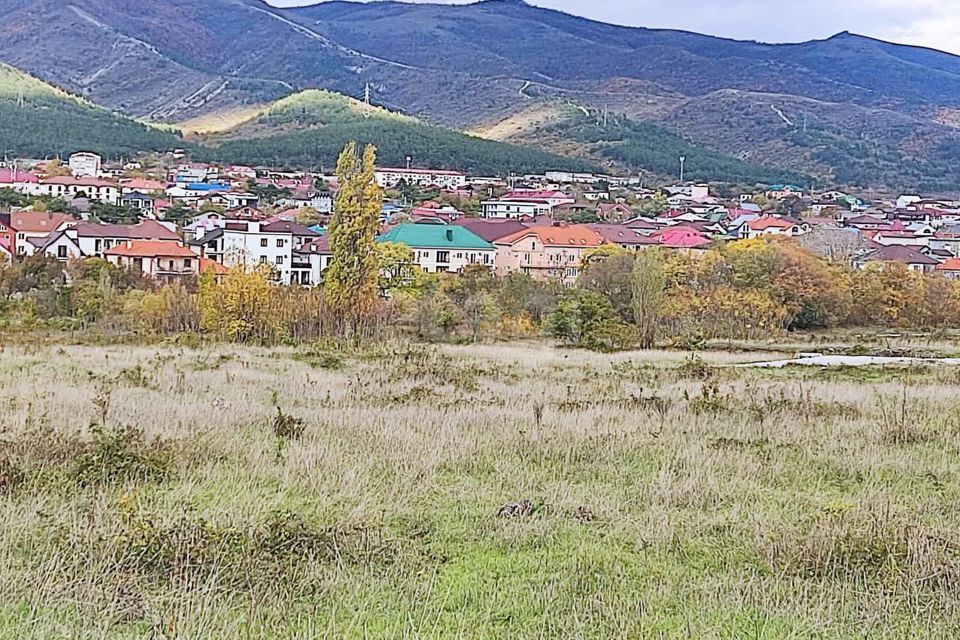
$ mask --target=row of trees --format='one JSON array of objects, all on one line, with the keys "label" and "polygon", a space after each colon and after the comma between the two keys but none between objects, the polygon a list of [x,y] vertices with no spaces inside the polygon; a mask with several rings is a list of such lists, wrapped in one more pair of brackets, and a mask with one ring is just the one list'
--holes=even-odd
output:
[{"label": "row of trees", "polygon": [[785,331],[855,327],[947,328],[960,326],[960,282],[937,275],[914,272],[901,263],[878,263],[861,270],[826,261],[789,239],[760,238],[735,242],[700,256],[651,250],[635,253],[608,247],[590,256],[577,288],[564,293],[548,320],[547,331],[573,345],[606,350],[637,344],[647,348],[659,340],[690,346],[705,340],[737,338],[752,339],[771,337]]}]

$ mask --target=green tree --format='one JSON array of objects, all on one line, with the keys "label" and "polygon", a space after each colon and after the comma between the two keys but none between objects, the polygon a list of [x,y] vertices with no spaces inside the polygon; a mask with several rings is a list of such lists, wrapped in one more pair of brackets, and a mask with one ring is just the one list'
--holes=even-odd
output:
[{"label": "green tree", "polygon": [[667,282],[662,253],[658,248],[651,248],[640,252],[634,262],[632,278],[632,299],[633,317],[637,330],[640,348],[647,349],[653,347],[658,336],[664,292]]},{"label": "green tree", "polygon": [[604,352],[612,351],[626,346],[630,341],[628,328],[619,321],[618,314],[609,300],[599,292],[576,288],[564,292],[556,306],[547,318],[547,329],[550,335],[559,338],[569,345]]},{"label": "green tree", "polygon": [[379,269],[379,262],[375,243],[383,197],[375,179],[376,149],[371,145],[366,146],[361,159],[353,142],[346,145],[339,157],[337,167],[339,189],[336,196],[335,211],[330,223],[329,238],[333,257],[325,278],[325,285],[331,302],[336,309],[356,322],[376,305]]}]

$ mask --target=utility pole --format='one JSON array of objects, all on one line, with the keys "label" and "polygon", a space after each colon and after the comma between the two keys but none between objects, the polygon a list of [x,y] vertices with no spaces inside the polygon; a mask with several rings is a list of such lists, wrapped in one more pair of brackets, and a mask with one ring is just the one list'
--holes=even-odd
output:
[{"label": "utility pole", "polygon": [[679,156],[680,168],[680,183],[682,184],[684,181],[684,169],[685,161],[686,159],[684,155]]}]

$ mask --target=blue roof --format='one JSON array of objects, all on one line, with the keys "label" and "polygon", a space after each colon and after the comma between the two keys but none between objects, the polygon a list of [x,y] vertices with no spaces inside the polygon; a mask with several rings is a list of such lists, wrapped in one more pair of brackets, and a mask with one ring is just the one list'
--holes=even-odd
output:
[{"label": "blue roof", "polygon": [[188,190],[199,191],[225,191],[230,189],[230,185],[223,183],[187,183],[181,186]]}]

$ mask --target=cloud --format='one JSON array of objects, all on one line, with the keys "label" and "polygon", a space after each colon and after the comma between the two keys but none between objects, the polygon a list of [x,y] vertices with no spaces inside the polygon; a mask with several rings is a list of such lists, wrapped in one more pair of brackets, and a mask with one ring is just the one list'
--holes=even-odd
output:
[{"label": "cloud", "polygon": [[[960,4],[953,0],[674,0],[667,2],[661,0],[531,0],[531,4],[552,8],[606,22],[644,27],[681,29],[725,37],[773,42],[796,42],[829,37],[843,30],[896,42],[932,47],[960,54]],[[310,3],[305,0],[268,0],[271,4],[282,6]],[[432,0],[448,4],[462,4],[471,0]]]}]

